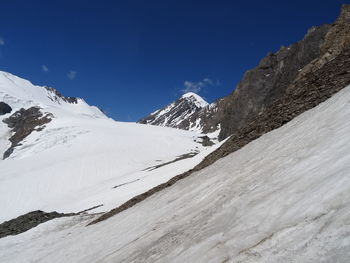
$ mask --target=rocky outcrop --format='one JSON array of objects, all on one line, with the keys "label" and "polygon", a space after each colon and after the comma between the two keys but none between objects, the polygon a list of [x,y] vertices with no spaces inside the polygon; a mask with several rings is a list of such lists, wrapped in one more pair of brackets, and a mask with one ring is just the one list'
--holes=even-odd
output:
[{"label": "rocky outcrop", "polygon": [[9,149],[7,149],[3,155],[3,159],[7,158],[11,155],[13,151],[16,146],[20,145],[20,142],[35,130],[39,131],[43,129],[45,124],[49,123],[52,120],[53,116],[51,113],[47,113],[43,114],[39,107],[32,107],[28,109],[21,109],[17,111],[9,117],[2,121],[7,124],[13,134],[10,138],[11,145]]},{"label": "rocky outcrop", "polygon": [[34,211],[18,217],[14,219],[4,222],[0,224],[0,238],[2,238],[11,235],[16,235],[24,232],[40,224],[56,218],[73,215],[74,214],[64,214],[56,212],[52,212],[48,213],[38,210],[39,211]]},{"label": "rocky outcrop", "polygon": [[196,121],[200,118],[198,114],[202,109],[207,107],[208,103],[205,101],[198,95],[194,93],[190,92],[185,94],[180,98],[172,103],[152,113],[148,116],[138,121],[138,123],[145,124],[167,127],[177,128],[187,130],[196,130],[201,131],[200,121]]},{"label": "rocky outcrop", "polygon": [[206,157],[201,164],[198,165],[197,169],[201,169],[213,163],[217,160],[241,148],[250,142],[258,138],[264,134],[280,127],[302,113],[316,106],[329,98],[343,88],[350,85],[350,47],[349,47],[332,60],[326,63],[319,69],[308,73],[297,79],[287,90],[285,95],[281,98],[276,100],[251,120],[249,124],[239,130],[236,134],[232,136],[218,149]]},{"label": "rocky outcrop", "polygon": [[296,79],[303,68],[315,59],[319,57],[321,53],[321,47],[324,42],[325,37],[330,27],[328,24],[323,26],[311,28],[306,35],[303,40],[287,47],[282,47],[277,53],[270,53],[260,61],[259,65],[254,69],[247,71],[234,92],[224,99],[223,108],[220,110],[223,111],[220,121],[221,125],[221,132],[219,138],[223,139],[233,134],[236,134],[239,129],[243,127],[262,110],[267,107],[270,103],[284,95],[288,86]]},{"label": "rocky outcrop", "polygon": [[48,91],[48,98],[54,102],[56,102],[60,104],[60,100],[64,101],[64,102],[73,104],[77,104],[78,100],[77,98],[73,97],[67,97],[63,96],[60,92],[53,88],[45,86],[44,88]]},{"label": "rocky outcrop", "polygon": [[234,92],[223,99],[222,107],[217,110],[222,116],[212,115],[214,119],[218,119],[221,126],[221,131],[218,139],[223,139],[231,135],[236,135],[240,129],[247,125],[262,111],[271,105],[271,103],[287,94],[287,89],[294,82],[311,72],[315,72],[321,68],[328,62],[334,59],[346,48],[350,47],[350,5],[343,5],[340,15],[333,25],[323,25],[319,27],[312,27],[307,33],[303,40],[287,47],[283,47],[276,53],[270,53],[260,61],[259,65],[254,69],[247,71]]},{"label": "rocky outcrop", "polygon": [[[244,127],[261,111],[268,106],[275,100],[280,98],[286,94],[287,87],[300,76],[306,73],[308,68],[328,50],[333,56],[327,55],[327,61],[332,57],[339,53],[340,47],[348,45],[348,19],[346,13],[347,6],[343,6],[342,14],[334,25],[325,25],[310,28],[305,36],[301,41],[286,47],[282,47],[275,53],[270,53],[264,58],[260,62],[257,67],[246,72],[234,91],[229,95],[205,107],[195,110],[188,117],[178,124],[169,126],[188,130],[190,126],[196,124],[203,133],[209,133],[221,128],[219,138],[221,140],[237,133],[240,128]],[[156,125],[160,125],[161,121],[169,120],[165,118],[155,123],[152,117],[141,120],[142,123],[147,123]],[[333,45],[334,41],[338,44]]]},{"label": "rocky outcrop", "polygon": [[0,116],[11,112],[12,110],[12,109],[9,105],[5,103],[0,101]]}]

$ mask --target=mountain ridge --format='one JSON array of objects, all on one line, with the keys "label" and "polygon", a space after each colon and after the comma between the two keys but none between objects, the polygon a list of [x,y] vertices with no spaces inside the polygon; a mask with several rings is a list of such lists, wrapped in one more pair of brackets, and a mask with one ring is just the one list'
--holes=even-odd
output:
[{"label": "mountain ridge", "polygon": [[164,107],[153,112],[149,115],[137,121],[137,123],[144,124],[160,126],[165,127],[177,128],[181,129],[201,132],[202,128],[197,120],[191,122],[193,114],[195,115],[204,108],[210,107],[211,104],[205,101],[202,97],[197,94],[193,92],[189,92],[184,94],[178,99],[172,102]]},{"label": "mountain ridge", "polygon": [[[349,37],[350,33],[348,24],[349,22],[349,5],[343,5],[339,16],[333,24],[326,24],[312,27],[308,30],[303,39],[288,46],[282,46],[276,53],[270,52],[263,58],[260,61],[256,67],[245,72],[241,80],[230,94],[217,100],[210,105],[214,106],[200,109],[188,117],[188,123],[198,123],[201,133],[209,133],[219,130],[219,140],[222,140],[230,136],[238,133],[240,129],[246,126],[275,100],[282,98],[287,92],[288,87],[295,81],[310,70],[316,67],[320,68],[323,63],[334,58],[340,52],[341,48],[350,43]],[[184,129],[189,129],[188,125],[173,125],[173,127]],[[316,59],[319,65],[314,65]],[[156,123],[149,123],[155,125],[159,125]]]}]

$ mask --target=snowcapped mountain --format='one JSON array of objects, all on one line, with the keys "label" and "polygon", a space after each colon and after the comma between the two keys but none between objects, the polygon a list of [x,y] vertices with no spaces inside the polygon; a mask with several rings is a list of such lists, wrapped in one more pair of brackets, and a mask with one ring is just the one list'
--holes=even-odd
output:
[{"label": "snowcapped mountain", "polygon": [[[223,126],[224,133],[231,135],[226,140],[212,147],[205,147],[202,139],[198,132],[139,124],[115,122],[79,99],[67,98],[52,89],[34,86],[30,83],[7,73],[0,74],[0,143],[3,152],[12,147],[12,151],[6,160],[0,160],[0,221],[11,220],[0,224],[0,262],[245,262],[335,262],[348,263],[350,258],[350,137],[350,5],[344,5],[340,16],[334,25],[311,29],[303,41],[268,56],[261,61],[258,67],[247,72],[243,80],[232,94],[209,105],[192,94],[184,97],[177,107],[174,103],[154,113],[161,121],[156,125],[166,124],[171,116],[175,125],[180,119],[176,112],[188,120],[188,129],[195,128],[201,132]],[[39,220],[31,213],[12,220],[18,216],[37,209],[69,213],[43,224],[42,217],[58,217],[51,213],[44,215],[38,210]],[[198,118],[200,125],[192,126]],[[23,225],[31,226],[22,231]]]},{"label": "snowcapped mountain", "polygon": [[49,111],[53,114],[62,114],[67,113],[71,115],[83,115],[95,118],[105,118],[104,114],[97,108],[93,106],[89,106],[84,100],[79,98],[65,97],[56,90],[49,87],[35,86],[27,80],[18,77],[12,74],[6,72],[0,71],[0,101],[11,106],[13,112],[14,112],[22,108],[29,108],[35,106],[39,107],[44,111]]},{"label": "snowcapped mountain", "polygon": [[8,110],[0,112],[0,154],[4,158],[8,158],[27,136],[33,132],[45,128],[45,125],[52,121],[52,119],[59,119],[71,116],[90,118],[107,118],[99,109],[93,106],[89,106],[84,100],[79,98],[65,97],[56,90],[52,88],[46,87],[36,86],[28,81],[6,72],[0,71],[0,101],[3,105],[2,108]]},{"label": "snowcapped mountain", "polygon": [[204,108],[209,107],[209,105],[202,97],[192,92],[190,92],[183,95],[177,100],[171,103],[163,108],[156,111],[152,113],[148,116],[138,121],[138,123],[145,124],[167,127],[177,128],[187,130],[197,131],[201,132],[200,119],[196,117],[199,111],[200,111]]},{"label": "snowcapped mountain", "polygon": [[25,80],[8,73],[0,72],[0,102],[12,109],[0,116],[0,154],[8,153],[5,160],[0,160],[0,190],[1,194],[0,203],[2,210],[0,221],[8,220],[28,212],[36,210],[67,212],[77,212],[96,206],[101,206],[95,211],[106,211],[151,188],[170,179],[174,176],[191,168],[202,160],[206,154],[216,148],[202,146],[202,140],[196,132],[192,132],[168,128],[118,122],[108,118],[97,108],[89,105],[81,99],[65,97],[52,88],[36,86]]},{"label": "snowcapped mountain", "polygon": [[302,114],[284,126],[264,135],[250,144],[218,161],[214,164],[178,182],[173,186],[102,222],[86,226],[100,215],[84,215],[55,219],[17,236],[10,236],[0,239],[0,262],[25,262],[29,259],[36,262],[209,262],[348,262],[350,255],[350,202],[350,182],[349,178],[350,146],[348,136],[350,132],[349,117],[350,86],[311,110]]}]

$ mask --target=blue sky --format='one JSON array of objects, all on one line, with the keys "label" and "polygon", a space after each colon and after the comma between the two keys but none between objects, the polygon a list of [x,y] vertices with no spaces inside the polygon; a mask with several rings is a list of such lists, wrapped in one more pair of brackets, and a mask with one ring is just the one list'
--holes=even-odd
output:
[{"label": "blue sky", "polygon": [[184,91],[195,91],[210,102],[231,92],[242,77],[246,70],[256,66],[260,59],[270,51],[277,51],[281,45],[288,45],[301,39],[309,27],[326,23],[332,23],[338,15],[341,4],[349,1],[326,0],[264,1],[213,1],[167,0],[157,1],[147,0],[104,1],[64,1],[11,0],[1,1],[0,18],[0,70],[7,71],[30,80],[35,84],[52,86],[67,96],[76,96],[84,98],[88,103],[101,107],[114,119],[124,121],[135,121],[180,96]]}]

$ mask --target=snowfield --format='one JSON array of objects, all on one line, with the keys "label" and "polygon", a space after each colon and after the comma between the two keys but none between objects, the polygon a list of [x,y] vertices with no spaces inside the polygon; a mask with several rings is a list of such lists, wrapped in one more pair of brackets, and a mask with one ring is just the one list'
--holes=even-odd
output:
[{"label": "snowfield", "polygon": [[[107,211],[125,202],[131,198],[167,181],[174,176],[190,169],[201,161],[206,155],[218,146],[204,147],[200,144],[200,134],[181,130],[128,123],[117,122],[108,118],[95,107],[90,106],[80,99],[74,104],[68,103],[43,87],[33,85],[28,81],[5,72],[0,72],[0,100],[10,105],[14,110],[10,113],[0,117],[0,157],[10,145],[8,139],[10,135],[9,128],[1,121],[22,107],[40,106],[43,112],[50,112],[55,116],[41,132],[34,131],[23,141],[21,146],[16,147],[13,154],[7,160],[0,160],[0,222],[5,221],[34,210],[66,212],[77,212],[101,205],[92,212]],[[146,170],[151,167],[175,160],[179,156],[191,153],[198,153],[195,157],[177,161],[153,170]]]},{"label": "snowfield", "polygon": [[347,87],[330,99],[311,110],[301,115],[282,127],[265,135],[208,167],[182,180],[131,208],[107,220],[91,226],[85,225],[97,216],[87,215],[56,219],[48,222],[17,236],[10,236],[0,239],[0,262],[189,262],[349,262],[350,256],[350,118],[350,87]]}]

